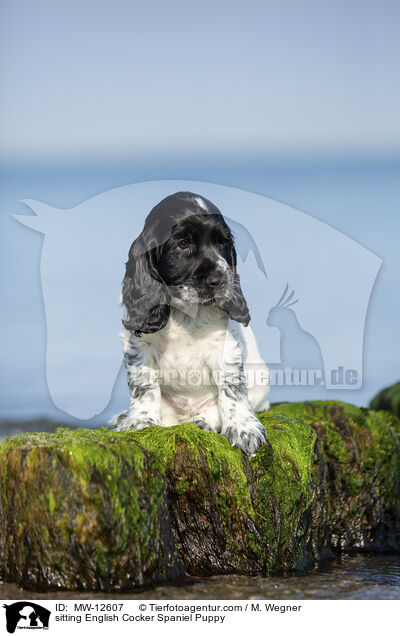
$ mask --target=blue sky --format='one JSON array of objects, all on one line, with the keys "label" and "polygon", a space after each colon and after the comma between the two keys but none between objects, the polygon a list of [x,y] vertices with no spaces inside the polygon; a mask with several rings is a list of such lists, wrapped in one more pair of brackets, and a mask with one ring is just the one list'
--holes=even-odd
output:
[{"label": "blue sky", "polygon": [[180,0],[139,2],[124,0],[105,1],[3,0],[1,4],[0,82],[2,89],[0,120],[3,159],[102,157],[163,153],[263,152],[270,155],[305,153],[396,153],[400,148],[400,85],[398,74],[400,59],[400,3],[396,0],[268,0],[184,2]]}]

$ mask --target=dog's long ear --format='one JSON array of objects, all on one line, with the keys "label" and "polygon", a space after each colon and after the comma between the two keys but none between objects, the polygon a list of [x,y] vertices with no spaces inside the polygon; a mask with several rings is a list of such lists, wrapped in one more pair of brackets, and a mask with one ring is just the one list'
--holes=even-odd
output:
[{"label": "dog's long ear", "polygon": [[138,336],[142,333],[154,333],[166,326],[170,312],[169,297],[166,286],[160,278],[157,269],[157,261],[161,247],[144,240],[143,232],[131,246],[128,260],[126,264],[126,272],[123,283],[122,294],[123,303],[127,312],[127,319],[123,321],[124,326]]},{"label": "dog's long ear", "polygon": [[224,307],[231,319],[243,324],[246,326],[250,323],[250,316],[248,307],[241,288],[239,276],[235,270],[234,276],[232,292],[230,297]]},{"label": "dog's long ear", "polygon": [[240,278],[237,272],[237,257],[233,239],[231,236],[231,246],[230,253],[231,267],[232,265],[234,275],[231,295],[224,307],[231,319],[243,324],[246,326],[250,323],[250,316],[249,311],[240,283]]}]

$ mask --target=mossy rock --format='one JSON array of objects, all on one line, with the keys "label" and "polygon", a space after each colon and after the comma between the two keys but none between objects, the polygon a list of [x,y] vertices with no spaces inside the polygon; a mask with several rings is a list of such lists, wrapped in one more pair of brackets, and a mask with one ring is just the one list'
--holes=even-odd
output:
[{"label": "mossy rock", "polygon": [[183,573],[176,557],[167,507],[163,472],[156,457],[141,447],[130,434],[105,431],[58,429],[55,434],[22,434],[4,441],[0,446],[0,575],[6,580],[16,582],[26,587],[30,586],[77,589],[120,589],[165,580],[170,576]]},{"label": "mossy rock", "polygon": [[391,412],[400,417],[400,382],[399,382],[383,389],[371,400],[370,404],[370,408],[376,410],[383,410]]},{"label": "mossy rock", "polygon": [[369,411],[337,402],[279,404],[260,417],[270,440],[250,459],[231,446],[226,438],[185,423],[171,428],[155,427],[134,432],[113,432],[106,429],[71,431],[60,429],[54,434],[22,434],[0,444],[0,477],[3,492],[0,501],[0,576],[27,586],[114,590],[132,588],[185,573],[195,575],[238,572],[246,573],[300,570],[305,566],[342,550],[400,550],[399,476],[400,472],[400,420],[386,413]]},{"label": "mossy rock", "polygon": [[318,491],[317,501],[320,509],[319,518],[324,510],[327,524],[323,544],[335,552],[356,550],[399,551],[400,544],[400,420],[392,414],[360,408],[346,403],[325,401],[280,404],[270,410],[297,418],[310,425],[317,434],[313,472],[313,481]]}]

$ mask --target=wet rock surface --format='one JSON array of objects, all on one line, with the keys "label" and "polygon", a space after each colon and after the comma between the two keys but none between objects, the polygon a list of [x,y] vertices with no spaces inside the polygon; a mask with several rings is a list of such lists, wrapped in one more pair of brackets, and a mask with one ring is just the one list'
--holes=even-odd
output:
[{"label": "wet rock surface", "polygon": [[16,582],[26,587],[34,586],[73,589],[106,589],[139,586],[179,574],[183,571],[177,560],[166,501],[165,481],[156,458],[142,447],[130,436],[101,431],[59,429],[55,434],[23,434],[5,441],[0,446],[0,476],[1,486],[0,523],[0,569],[2,579]]},{"label": "wet rock surface", "polygon": [[400,418],[400,382],[396,383],[383,389],[371,400],[370,405],[370,409],[381,410],[385,410],[395,414]]},{"label": "wet rock surface", "polygon": [[398,552],[400,548],[400,420],[390,413],[372,411],[337,402],[280,403],[259,418],[267,430],[269,441],[250,459],[231,446],[225,437],[185,424],[170,428],[156,427],[135,432],[115,432],[105,429],[72,431],[64,428],[52,433],[23,433],[0,444],[0,577],[36,589],[107,590],[128,590],[186,575],[255,574],[298,571],[336,553],[368,550]]}]

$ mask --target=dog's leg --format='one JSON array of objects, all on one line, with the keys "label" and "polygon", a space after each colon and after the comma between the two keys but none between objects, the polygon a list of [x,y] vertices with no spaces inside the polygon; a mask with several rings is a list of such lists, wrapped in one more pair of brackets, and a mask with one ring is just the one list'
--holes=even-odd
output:
[{"label": "dog's leg", "polygon": [[117,430],[136,430],[157,425],[161,425],[161,392],[156,370],[151,367],[144,347],[139,347],[131,337],[124,353],[124,361],[127,373],[130,394],[129,409],[124,418],[124,412],[117,416]]},{"label": "dog's leg", "polygon": [[230,327],[235,338],[241,343],[243,351],[243,365],[248,391],[248,395],[250,403],[254,412],[261,412],[269,409],[268,395],[270,386],[270,375],[269,370],[265,362],[261,357],[256,340],[255,336],[250,326],[245,327],[241,324],[232,324],[231,322]]},{"label": "dog's leg", "polygon": [[252,455],[266,440],[266,431],[255,415],[249,400],[247,387],[243,367],[243,361],[242,348],[240,343],[229,330],[226,335],[220,376],[218,380],[219,394],[219,407],[222,424],[221,434],[225,435],[233,446],[242,450],[248,455]]},{"label": "dog's leg", "polygon": [[203,430],[210,431],[217,433],[221,433],[221,426],[219,409],[217,403],[202,410],[198,415],[194,417],[194,422],[198,428]]}]

